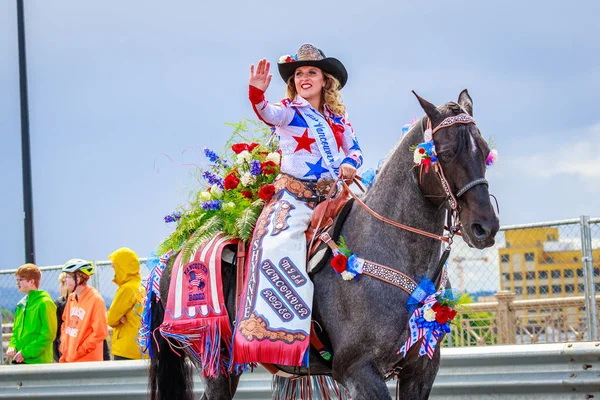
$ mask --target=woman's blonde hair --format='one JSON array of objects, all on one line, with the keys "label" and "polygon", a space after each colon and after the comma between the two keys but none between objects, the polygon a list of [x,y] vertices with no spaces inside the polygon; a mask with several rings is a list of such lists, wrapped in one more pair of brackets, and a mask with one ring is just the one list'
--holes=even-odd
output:
[{"label": "woman's blonde hair", "polygon": [[[333,113],[339,116],[344,116],[346,109],[342,102],[342,97],[340,92],[341,88],[340,82],[332,75],[323,71],[322,71],[325,81],[325,85],[322,91],[321,102],[321,106],[327,105],[331,109]],[[296,97],[297,93],[294,80],[294,74],[288,79],[286,91],[286,97],[292,100]]]},{"label": "woman's blonde hair", "polygon": [[69,295],[69,291],[66,282],[67,273],[66,272],[62,272],[58,277],[59,284],[59,288],[60,296],[66,299]]}]

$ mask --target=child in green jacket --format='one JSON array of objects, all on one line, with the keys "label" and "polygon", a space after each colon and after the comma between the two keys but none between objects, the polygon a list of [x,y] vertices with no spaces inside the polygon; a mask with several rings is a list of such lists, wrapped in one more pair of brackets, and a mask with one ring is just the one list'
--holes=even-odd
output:
[{"label": "child in green jacket", "polygon": [[53,362],[53,349],[52,345],[55,338],[57,329],[56,306],[48,293],[39,289],[41,273],[38,267],[33,264],[24,264],[15,272],[18,290],[26,295],[19,302],[16,309],[12,335],[7,352],[8,359],[15,363],[36,364]]}]

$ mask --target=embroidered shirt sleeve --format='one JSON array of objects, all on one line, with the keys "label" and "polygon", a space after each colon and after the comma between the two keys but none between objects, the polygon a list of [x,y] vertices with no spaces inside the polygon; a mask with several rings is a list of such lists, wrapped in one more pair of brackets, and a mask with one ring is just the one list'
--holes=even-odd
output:
[{"label": "embroidered shirt sleeve", "polygon": [[292,119],[295,111],[289,107],[289,100],[285,99],[279,104],[270,104],[264,96],[264,91],[263,91],[251,85],[249,87],[249,98],[254,111],[260,120],[270,126],[287,126]]},{"label": "embroidered shirt sleeve", "polygon": [[342,162],[343,163],[347,163],[353,166],[358,169],[362,166],[363,160],[362,151],[357,140],[354,130],[348,118],[348,114],[346,113],[343,120],[345,130],[342,139],[342,148],[346,156]]}]

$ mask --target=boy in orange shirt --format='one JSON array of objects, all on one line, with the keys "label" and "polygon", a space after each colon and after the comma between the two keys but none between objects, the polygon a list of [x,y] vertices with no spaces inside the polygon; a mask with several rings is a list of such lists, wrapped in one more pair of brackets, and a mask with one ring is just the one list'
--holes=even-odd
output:
[{"label": "boy in orange shirt", "polygon": [[64,264],[62,271],[67,273],[66,283],[71,293],[67,301],[63,315],[63,323],[61,329],[61,340],[60,349],[61,353],[60,362],[103,361],[103,341],[108,335],[105,302],[97,290],[87,284],[89,278],[94,272],[93,262],[79,259],[73,259]]}]

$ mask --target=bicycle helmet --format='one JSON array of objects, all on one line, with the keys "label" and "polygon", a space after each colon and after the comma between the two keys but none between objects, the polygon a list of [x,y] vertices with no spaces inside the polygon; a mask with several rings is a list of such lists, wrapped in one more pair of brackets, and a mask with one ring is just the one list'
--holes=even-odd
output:
[{"label": "bicycle helmet", "polygon": [[65,263],[62,269],[63,272],[73,273],[78,270],[82,272],[88,276],[91,276],[94,272],[94,266],[93,262],[81,259],[71,259]]}]

